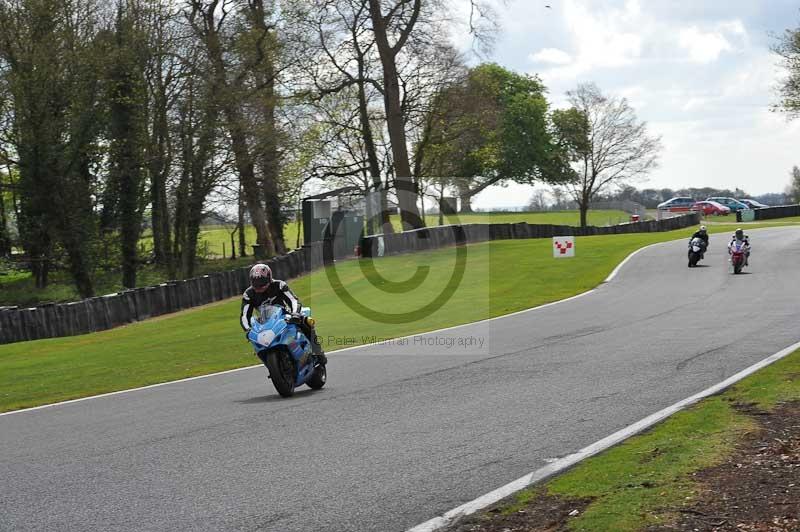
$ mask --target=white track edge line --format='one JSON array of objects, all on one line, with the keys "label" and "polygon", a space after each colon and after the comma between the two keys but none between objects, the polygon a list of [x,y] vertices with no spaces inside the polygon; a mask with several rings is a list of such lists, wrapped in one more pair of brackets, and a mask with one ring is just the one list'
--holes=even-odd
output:
[{"label": "white track edge line", "polygon": [[[85,397],[0,413],[0,417],[34,411],[52,407],[107,397],[179,383],[222,375],[230,373],[264,367],[260,364],[203,375],[138,387]],[[515,312],[478,321],[399,337],[391,339],[394,341],[443,332],[501,319],[507,318],[564,303],[586,296],[596,291],[596,288],[571,297]],[[638,249],[630,253],[611,273],[601,284],[611,281],[628,261],[640,252],[650,247],[665,243],[659,242]],[[338,353],[371,347],[375,344],[364,344],[357,346],[349,347],[332,351],[334,353]]]},{"label": "white track edge line", "polygon": [[574,453],[552,462],[545,466],[465,504],[407,530],[407,532],[434,532],[452,524],[458,519],[469,515],[487,507],[531,485],[563,471],[583,460],[599,453],[634,435],[639,433],[681,410],[703,399],[720,392],[757,371],[787,356],[800,348],[800,341],[737,373],[729,378],[690,397],[674,404],[616,432]]}]

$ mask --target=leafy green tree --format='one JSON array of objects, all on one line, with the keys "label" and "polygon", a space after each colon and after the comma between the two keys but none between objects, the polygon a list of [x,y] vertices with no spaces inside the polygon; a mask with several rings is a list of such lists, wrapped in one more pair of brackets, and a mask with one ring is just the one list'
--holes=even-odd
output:
[{"label": "leafy green tree", "polygon": [[4,30],[0,45],[0,57],[13,103],[20,196],[19,226],[22,245],[30,256],[37,287],[47,285],[49,264],[55,244],[60,243],[67,255],[70,272],[81,297],[94,296],[92,249],[96,233],[92,194],[95,178],[93,171],[98,162],[98,138],[101,126],[97,111],[100,89],[99,75],[103,52],[97,37],[101,27],[99,6],[92,0],[22,0],[0,3],[0,25]]},{"label": "leafy green tree", "polygon": [[532,183],[536,181],[559,183],[569,178],[561,148],[553,140],[548,123],[548,103],[545,97],[545,88],[538,78],[515,73],[495,64],[484,64],[470,70],[461,81],[441,91],[433,113],[431,137],[422,166],[426,175],[447,176],[451,185],[457,189],[461,200],[462,212],[470,211],[470,199],[491,185],[509,181]]},{"label": "leafy green tree", "polygon": [[145,143],[147,136],[147,90],[144,72],[148,54],[145,37],[141,31],[140,13],[135,3],[126,1],[117,4],[116,23],[109,52],[109,69],[107,75],[109,158],[109,185],[106,190],[106,208],[116,207],[114,214],[119,227],[122,258],[122,285],[128,288],[135,288],[138,262],[137,249],[142,230],[143,211],[147,201],[145,191]]}]

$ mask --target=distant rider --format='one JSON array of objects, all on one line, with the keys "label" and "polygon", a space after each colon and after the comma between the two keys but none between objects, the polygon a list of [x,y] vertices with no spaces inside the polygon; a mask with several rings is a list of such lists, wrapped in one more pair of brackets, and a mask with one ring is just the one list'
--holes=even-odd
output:
[{"label": "distant rider", "polygon": [[728,251],[731,255],[733,245],[737,242],[744,242],[745,265],[748,265],[750,253],[751,249],[748,236],[744,234],[743,230],[741,228],[737,228],[728,246]]},{"label": "distant rider", "polygon": [[[251,286],[247,288],[243,295],[240,316],[240,324],[247,334],[250,329],[250,320],[254,309],[258,308],[264,303],[281,306],[294,316],[299,316],[301,308],[301,303],[285,282],[273,279],[272,272],[268,265],[259,263],[253,266],[249,273]],[[313,352],[324,366],[327,362],[327,358],[323,351],[314,327],[309,325],[305,319],[298,319],[296,323],[304,334],[311,340]]]},{"label": "distant rider", "polygon": [[709,243],[709,237],[706,226],[701,225],[698,231],[695,232],[690,238],[690,244],[693,239],[698,238],[702,240],[704,244],[701,251],[701,256],[703,256],[708,247]]}]

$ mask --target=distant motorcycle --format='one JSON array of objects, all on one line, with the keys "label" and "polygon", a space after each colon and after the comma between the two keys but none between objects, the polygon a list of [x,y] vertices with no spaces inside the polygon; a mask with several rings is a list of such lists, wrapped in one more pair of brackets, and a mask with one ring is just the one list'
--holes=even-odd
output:
[{"label": "distant motorcycle", "polygon": [[251,318],[251,329],[247,335],[259,358],[269,371],[269,377],[279,394],[284,397],[292,396],[296,387],[306,384],[313,389],[320,389],[325,385],[327,376],[325,365],[320,363],[314,354],[310,339],[304,335],[298,326],[299,320],[311,320],[310,309],[304,307],[299,315],[288,314],[282,306],[269,305],[265,303],[259,308],[258,315]]},{"label": "distant motorcycle", "polygon": [[691,240],[689,244],[688,255],[688,267],[692,268],[693,267],[697,266],[697,264],[704,256],[705,248],[706,246],[704,241],[700,237],[696,237]]},{"label": "distant motorcycle", "polygon": [[747,244],[743,241],[734,240],[730,245],[729,249],[731,266],[734,274],[740,274],[746,263],[746,258]]}]

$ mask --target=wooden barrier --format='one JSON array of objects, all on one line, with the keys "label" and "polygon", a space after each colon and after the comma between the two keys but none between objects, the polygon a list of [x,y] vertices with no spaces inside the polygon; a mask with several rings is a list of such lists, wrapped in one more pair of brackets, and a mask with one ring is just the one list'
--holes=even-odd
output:
[{"label": "wooden barrier", "polygon": [[[0,307],[0,344],[47,338],[70,336],[105,330],[122,325],[234,297],[242,293],[249,284],[249,267],[244,267],[231,271],[214,273],[191,279],[170,281],[153,286],[121,291],[117,293],[64,304],[47,304],[32,308]],[[276,279],[291,279],[320,268],[323,264],[322,242],[304,246],[285,255],[264,262],[274,269]]]}]

